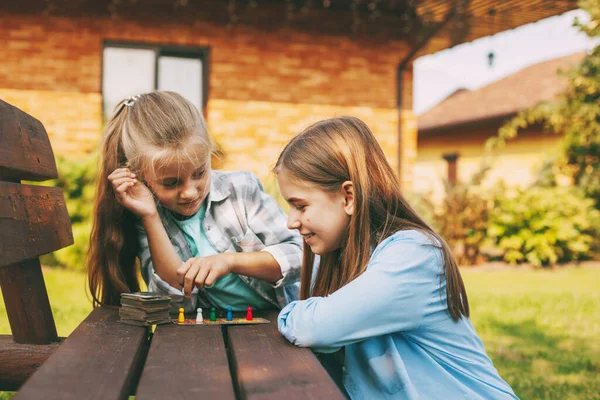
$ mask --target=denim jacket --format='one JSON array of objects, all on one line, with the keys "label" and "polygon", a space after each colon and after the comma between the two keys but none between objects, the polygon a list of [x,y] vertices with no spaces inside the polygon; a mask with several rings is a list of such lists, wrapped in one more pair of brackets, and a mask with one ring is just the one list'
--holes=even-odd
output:
[{"label": "denim jacket", "polygon": [[[274,284],[255,278],[239,275],[242,280],[268,302],[279,308],[298,298],[298,293],[302,255],[302,241],[298,232],[287,229],[287,217],[273,198],[265,193],[259,179],[251,172],[233,172],[211,171],[211,188],[207,198],[207,208],[203,226],[207,238],[219,253],[267,251],[276,259],[280,266],[283,278]],[[181,290],[173,287],[159,277],[154,270],[146,233],[139,220],[137,226],[140,249],[138,256],[140,260],[143,279],[147,283],[149,291],[181,296]],[[183,233],[169,215],[167,210],[159,204],[158,209],[161,220],[169,238],[183,262],[193,256]],[[183,298],[183,306],[186,312],[194,311],[198,306],[204,307],[213,307],[203,290],[193,289],[191,299]]]}]

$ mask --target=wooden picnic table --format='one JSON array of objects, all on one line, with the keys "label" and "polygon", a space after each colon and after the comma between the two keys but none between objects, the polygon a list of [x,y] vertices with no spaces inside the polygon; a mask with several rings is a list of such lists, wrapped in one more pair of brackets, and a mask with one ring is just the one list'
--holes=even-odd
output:
[{"label": "wooden picnic table", "polygon": [[14,399],[122,399],[135,392],[136,399],[344,399],[343,395],[311,351],[293,346],[280,335],[276,327],[277,312],[256,313],[254,315],[271,320],[270,324],[242,325],[185,325],[167,324],[157,325],[153,335],[148,328],[118,323],[118,308],[101,307],[94,310],[21,388]]}]

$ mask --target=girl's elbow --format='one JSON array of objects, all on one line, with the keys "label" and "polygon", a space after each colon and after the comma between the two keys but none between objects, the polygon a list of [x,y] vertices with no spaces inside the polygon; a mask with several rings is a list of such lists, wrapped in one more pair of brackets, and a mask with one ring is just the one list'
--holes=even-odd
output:
[{"label": "girl's elbow", "polygon": [[295,340],[294,345],[301,347],[308,347],[314,349],[328,349],[334,347],[338,347],[336,343],[337,343],[336,338],[331,336],[330,332],[325,331],[312,328],[314,329],[299,329],[294,332]]},{"label": "girl's elbow", "polygon": [[293,336],[294,336],[293,341],[291,341],[293,344],[299,347],[313,347],[315,344],[315,339],[313,335],[307,330],[303,330],[301,329],[295,331]]},{"label": "girl's elbow", "polygon": [[315,342],[314,337],[308,329],[304,329],[295,327],[288,326],[285,321],[280,319],[279,324],[279,330],[282,335],[291,343],[296,346],[301,347],[312,347]]}]

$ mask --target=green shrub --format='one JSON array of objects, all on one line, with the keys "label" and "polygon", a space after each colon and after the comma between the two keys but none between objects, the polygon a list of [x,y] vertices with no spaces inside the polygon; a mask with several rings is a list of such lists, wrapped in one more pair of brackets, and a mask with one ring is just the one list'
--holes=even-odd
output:
[{"label": "green shrub", "polygon": [[62,249],[50,254],[41,257],[42,264],[50,266],[58,266],[78,270],[85,270],[85,256],[87,251],[91,229],[95,187],[96,161],[98,157],[94,154],[83,160],[70,160],[60,156],[56,158],[59,178],[45,183],[44,185],[61,187],[64,192],[65,201],[71,219],[74,241],[74,245]]},{"label": "green shrub", "polygon": [[473,265],[483,261],[482,248],[485,244],[489,213],[489,201],[479,191],[479,186],[471,184],[446,185],[446,195],[440,206],[434,209],[433,216],[434,226],[451,247],[459,265]]},{"label": "green shrub", "polygon": [[546,188],[537,186],[532,188],[507,190],[506,188],[498,190],[494,197],[494,206],[490,214],[490,223],[486,234],[501,253],[503,260],[512,264],[527,262],[535,266],[544,266],[564,262],[584,260],[592,257],[598,243],[597,239],[600,232],[600,212],[594,208],[594,200],[585,197],[578,189],[555,187]]}]

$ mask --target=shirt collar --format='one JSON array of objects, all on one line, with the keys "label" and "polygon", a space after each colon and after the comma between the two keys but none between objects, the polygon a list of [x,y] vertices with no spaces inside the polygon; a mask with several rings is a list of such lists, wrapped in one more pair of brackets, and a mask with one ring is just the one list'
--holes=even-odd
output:
[{"label": "shirt collar", "polygon": [[227,198],[231,194],[230,190],[229,185],[223,185],[221,177],[219,173],[215,171],[212,171],[211,176],[211,186],[210,191],[208,197],[208,202],[218,202],[223,200]]}]

